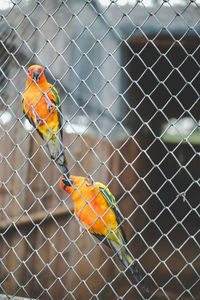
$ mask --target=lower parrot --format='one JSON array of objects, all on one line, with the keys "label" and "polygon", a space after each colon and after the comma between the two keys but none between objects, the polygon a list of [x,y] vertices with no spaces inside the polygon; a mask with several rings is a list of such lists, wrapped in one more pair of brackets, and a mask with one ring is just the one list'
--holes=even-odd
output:
[{"label": "lower parrot", "polygon": [[28,119],[31,124],[36,128],[38,133],[46,143],[52,159],[54,159],[58,165],[62,173],[69,177],[69,173],[62,143],[63,137],[61,116],[60,99],[57,91],[47,80],[45,76],[43,67],[39,65],[31,65],[28,70],[28,76],[26,82],[26,89],[23,94],[22,103],[22,108],[25,115]]},{"label": "lower parrot", "polygon": [[122,225],[122,217],[116,202],[115,198],[107,187],[103,184],[99,182],[93,182],[91,178],[86,178],[78,176],[70,176],[70,178],[73,182],[73,186],[69,186],[64,177],[61,177],[60,184],[62,189],[69,193],[74,201],[74,212],[81,222],[89,231],[92,234],[102,241],[114,251],[121,262],[131,273],[139,284],[148,292],[148,290],[145,286],[135,264],[134,259],[127,247],[127,240],[125,232]]}]

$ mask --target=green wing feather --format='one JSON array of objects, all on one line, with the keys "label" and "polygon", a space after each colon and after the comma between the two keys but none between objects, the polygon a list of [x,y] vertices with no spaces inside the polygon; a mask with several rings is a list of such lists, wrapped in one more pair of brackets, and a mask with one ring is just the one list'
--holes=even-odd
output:
[{"label": "green wing feather", "polygon": [[52,86],[49,82],[49,86],[53,93],[55,97],[56,103],[59,107],[60,104],[60,98],[58,92],[54,86]]},{"label": "green wing feather", "polygon": [[[125,245],[122,248],[122,244],[119,244],[114,241],[113,241],[108,238],[105,239],[105,236],[97,234],[94,235],[98,238],[98,239],[102,241],[114,251],[121,262],[132,274],[137,282],[149,293],[149,291],[146,287],[142,280],[142,276],[140,275],[138,270],[134,262],[134,258],[130,254],[128,250]],[[116,216],[117,221],[119,225],[119,230],[121,233],[124,240],[120,239],[123,244],[127,244],[127,240],[125,232],[122,225],[122,220],[123,220],[118,206],[114,196],[112,194],[107,187],[98,182],[96,184],[103,195],[108,204],[113,210]]]},{"label": "green wing feather", "polygon": [[59,127],[60,132],[61,136],[61,139],[63,139],[63,131],[61,127],[62,127],[62,123],[61,114],[60,114],[61,112],[60,99],[57,89],[49,83],[49,87],[50,87],[55,97],[56,103],[58,107],[59,105],[59,110],[57,110],[58,115]]},{"label": "green wing feather", "polygon": [[105,199],[108,204],[113,210],[115,214],[117,221],[117,222],[119,225],[119,229],[120,229],[125,242],[126,244],[127,242],[127,240],[125,232],[122,225],[123,218],[122,217],[118,206],[114,196],[112,194],[108,188],[102,184],[98,182],[96,182],[96,186],[97,185],[99,189],[102,193]]},{"label": "green wing feather", "polygon": [[102,193],[103,194],[105,199],[109,206],[113,208],[113,207],[117,209],[120,214],[119,208],[116,201],[114,196],[112,194],[108,188],[106,188],[106,186],[99,182],[96,182],[96,186],[97,185],[99,189]]}]

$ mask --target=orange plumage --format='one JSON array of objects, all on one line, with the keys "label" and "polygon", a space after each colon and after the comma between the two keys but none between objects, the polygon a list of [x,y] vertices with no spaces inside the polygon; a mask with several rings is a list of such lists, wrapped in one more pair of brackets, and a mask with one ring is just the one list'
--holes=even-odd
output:
[{"label": "orange plumage", "polygon": [[[50,125],[48,129],[52,129],[52,132],[56,133],[59,127],[59,119],[57,111],[52,112],[54,106],[58,104],[55,95],[52,90],[52,86],[47,81],[42,67],[38,65],[32,65],[29,69],[29,75],[26,82],[26,89],[23,95],[23,109],[26,115],[31,119],[32,119],[38,130],[45,134],[45,129],[44,131],[43,126],[45,121],[48,125],[50,121],[54,123],[53,129]],[[34,70],[38,70],[39,74],[39,81],[33,81],[34,75]],[[49,136],[50,138],[50,133]]]},{"label": "orange plumage", "polygon": [[67,181],[62,177],[60,181],[61,187],[68,193],[69,193],[74,201],[74,212],[83,224],[89,231],[91,233],[101,240],[115,252],[121,262],[132,274],[136,280],[148,292],[148,290],[145,286],[135,264],[134,259],[127,246],[127,239],[122,224],[123,220],[114,197],[106,186],[99,182],[93,182],[90,177],[88,179],[78,176],[70,176],[70,178],[73,182],[73,186],[69,186]]},{"label": "orange plumage", "polygon": [[71,193],[71,196],[74,201],[74,212],[82,222],[84,226],[88,228],[91,233],[98,234],[102,234],[106,236],[111,230],[116,230],[118,225],[115,213],[106,201],[104,196],[100,192],[97,186],[90,186],[84,177],[70,176],[74,183],[73,186],[69,186],[66,188],[66,192]]},{"label": "orange plumage", "polygon": [[40,135],[45,141],[50,153],[52,159],[56,161],[62,173],[69,176],[69,172],[68,170],[62,142],[62,125],[61,116],[60,99],[57,90],[49,83],[47,81],[45,76],[43,67],[38,65],[31,65],[28,70],[28,76],[26,82],[26,89],[23,94],[22,103],[23,112],[28,119],[31,124],[35,127],[37,131]]}]

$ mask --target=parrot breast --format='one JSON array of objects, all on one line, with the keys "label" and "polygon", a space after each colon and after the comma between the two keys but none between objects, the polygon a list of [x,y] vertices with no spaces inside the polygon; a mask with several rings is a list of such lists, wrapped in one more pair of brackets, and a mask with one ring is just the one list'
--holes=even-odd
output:
[{"label": "parrot breast", "polygon": [[[28,90],[24,93],[23,98],[24,96],[24,105],[25,111],[29,116],[33,118],[34,116],[34,114],[33,110],[35,110],[40,118],[45,120],[47,118],[50,116],[50,113],[47,108],[46,97],[46,95],[43,95],[39,90],[32,92]],[[49,94],[48,96],[50,96]]]},{"label": "parrot breast", "polygon": [[[52,138],[52,133],[57,133],[57,132],[59,128],[59,121],[58,112],[56,109],[52,109],[50,112],[47,108],[47,100],[52,101],[52,105],[53,103],[52,99],[56,98],[51,90],[49,92],[49,85],[45,86],[42,86],[40,90],[38,86],[34,83],[32,83],[23,94],[24,102],[24,108],[25,112],[34,122],[37,126],[37,119],[40,121],[37,127],[40,132],[48,139]],[[45,91],[42,94],[41,90]],[[44,93],[48,94],[45,95]],[[49,99],[46,98],[48,97]]]},{"label": "parrot breast", "polygon": [[[115,214],[111,208],[105,203],[105,199],[102,197],[101,199],[101,194],[96,194],[92,192],[83,193],[83,188],[79,188],[79,196],[74,197],[72,192],[72,197],[75,201],[75,213],[81,221],[85,227],[87,227],[91,233],[97,234],[106,235],[112,230],[116,230],[118,225]],[[78,193],[76,190],[74,193]],[[83,196],[80,195],[85,195]]]}]

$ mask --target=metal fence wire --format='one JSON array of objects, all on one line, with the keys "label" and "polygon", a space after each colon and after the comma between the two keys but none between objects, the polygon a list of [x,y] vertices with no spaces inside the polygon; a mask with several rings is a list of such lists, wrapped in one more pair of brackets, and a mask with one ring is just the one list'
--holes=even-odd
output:
[{"label": "metal fence wire", "polygon": [[[11,299],[19,296],[37,299],[154,299],[200,299],[199,203],[200,185],[200,131],[199,127],[200,111],[200,0],[120,0],[116,1],[104,0],[0,0],[0,91],[0,182],[0,293]],[[43,67],[48,81],[58,90],[62,112],[63,143],[70,173],[74,175],[92,178],[105,184],[116,198],[122,217],[122,224],[127,236],[127,247],[132,254],[150,292],[146,294],[144,290],[118,261],[115,254],[85,228],[79,231],[80,222],[74,214],[74,201],[60,186],[61,173],[56,163],[50,156],[45,143],[22,113],[21,99],[25,90],[29,67],[36,64]]]}]

